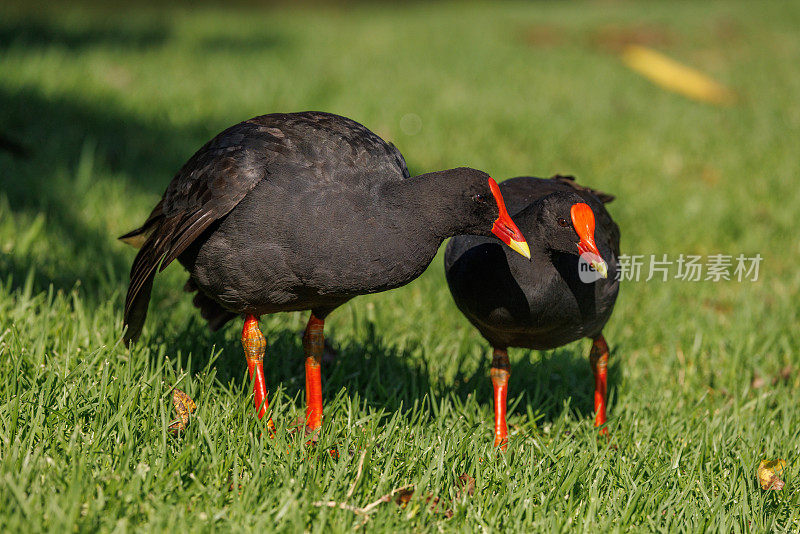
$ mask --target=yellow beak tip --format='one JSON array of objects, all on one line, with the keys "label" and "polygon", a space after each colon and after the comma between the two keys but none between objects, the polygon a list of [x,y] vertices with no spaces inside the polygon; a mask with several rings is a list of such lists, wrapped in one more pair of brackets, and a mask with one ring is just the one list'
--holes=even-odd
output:
[{"label": "yellow beak tip", "polygon": [[531,258],[530,251],[529,247],[526,241],[520,241],[510,240],[509,247],[516,252],[520,254],[529,260]]},{"label": "yellow beak tip", "polygon": [[603,278],[606,279],[608,276],[608,269],[607,264],[603,261],[595,261],[597,262],[592,262],[592,266],[597,273]]}]

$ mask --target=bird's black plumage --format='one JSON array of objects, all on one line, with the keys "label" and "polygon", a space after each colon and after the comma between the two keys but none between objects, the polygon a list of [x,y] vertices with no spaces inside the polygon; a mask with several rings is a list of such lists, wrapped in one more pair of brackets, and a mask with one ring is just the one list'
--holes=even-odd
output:
[{"label": "bird's black plumage", "polygon": [[499,211],[496,204],[473,201],[491,194],[485,172],[462,168],[411,177],[399,150],[355,121],[325,112],[262,115],[228,128],[197,151],[176,175],[143,226],[121,237],[127,241],[145,241],[133,264],[125,309],[126,341],[138,339],[145,318],[154,276],[177,257],[191,275],[186,290],[198,292],[195,302],[212,328],[217,328],[237,314],[259,315],[272,312],[311,309],[319,319],[356,295],[386,290],[409,282],[426,268],[444,239],[464,232],[487,236]]},{"label": "bird's black plumage", "polygon": [[[520,177],[501,182],[500,188],[511,216],[515,220],[531,248],[531,261],[510,253],[492,237],[460,236],[451,239],[444,254],[447,280],[457,306],[495,348],[522,347],[537,349],[551,349],[579,339],[598,335],[610,317],[619,289],[617,278],[620,233],[604,206],[613,196],[578,185],[572,177],[557,176],[551,179]],[[570,207],[576,203],[587,203],[595,216],[595,242],[608,267],[608,278],[591,283],[583,283],[579,278],[577,235],[572,227],[562,228],[556,224],[557,216],[570,218]]]}]

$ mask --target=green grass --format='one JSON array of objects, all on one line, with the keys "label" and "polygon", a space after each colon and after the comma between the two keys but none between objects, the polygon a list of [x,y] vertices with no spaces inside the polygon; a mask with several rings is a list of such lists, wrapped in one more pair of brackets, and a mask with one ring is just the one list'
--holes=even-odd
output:
[{"label": "green grass", "polygon": [[[363,519],[350,511],[315,507],[314,501],[345,501],[364,450],[365,464],[349,503],[360,507],[401,485],[417,486],[409,506],[378,505],[365,529],[370,532],[420,531],[797,531],[800,527],[799,315],[797,133],[800,129],[800,6],[789,2],[731,3],[540,2],[493,5],[426,4],[281,9],[196,7],[191,9],[5,6],[0,17],[0,131],[31,149],[27,159],[0,152],[0,531],[235,530],[341,532],[358,527]],[[452,305],[439,257],[419,280],[392,292],[356,299],[330,316],[326,331],[340,355],[324,372],[325,423],[319,448],[309,449],[288,428],[303,411],[301,341],[304,313],[265,317],[261,326],[268,340],[267,376],[278,437],[267,440],[254,414],[236,324],[210,335],[181,289],[185,276],[176,264],[158,278],[143,339],[130,353],[120,345],[121,309],[133,252],[114,238],[142,222],[183,160],[219,129],[256,114],[317,108],[353,117],[398,145],[415,173],[467,164],[502,178],[523,174],[569,173],[619,198],[611,207],[628,254],[762,254],[759,282],[626,282],[605,335],[612,346],[610,444],[592,430],[592,382],[585,340],[551,352],[511,351],[510,420],[513,430],[507,454],[492,450],[488,347]],[[658,49],[719,79],[740,95],[734,107],[714,107],[668,93],[628,70],[602,43],[604,32],[643,27],[656,34]],[[165,429],[172,418],[171,387],[190,393],[200,407],[185,434],[175,439]],[[755,480],[760,459],[787,459],[786,489],[763,493]],[[465,473],[476,480],[475,496],[456,499],[458,477]],[[430,511],[425,496],[440,495],[454,517]],[[771,381],[787,365],[793,368],[787,380]],[[342,454],[337,462],[325,451],[334,445]]]}]

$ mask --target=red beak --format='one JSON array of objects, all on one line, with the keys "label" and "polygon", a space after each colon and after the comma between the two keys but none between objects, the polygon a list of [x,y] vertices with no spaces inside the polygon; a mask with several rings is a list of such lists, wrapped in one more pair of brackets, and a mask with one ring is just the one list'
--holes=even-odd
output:
[{"label": "red beak", "polygon": [[510,217],[506,209],[505,204],[498,185],[494,179],[490,178],[488,180],[491,191],[494,197],[499,210],[499,216],[495,221],[491,231],[496,236],[513,250],[527,258],[530,259],[530,252],[528,244],[519,229]]},{"label": "red beak", "polygon": [[595,225],[595,217],[590,207],[584,203],[576,203],[571,208],[571,217],[574,228],[580,239],[580,241],[577,246],[581,255],[589,253],[591,256],[588,260],[594,268],[603,278],[607,278],[607,264],[602,258],[596,245],[594,237]]}]

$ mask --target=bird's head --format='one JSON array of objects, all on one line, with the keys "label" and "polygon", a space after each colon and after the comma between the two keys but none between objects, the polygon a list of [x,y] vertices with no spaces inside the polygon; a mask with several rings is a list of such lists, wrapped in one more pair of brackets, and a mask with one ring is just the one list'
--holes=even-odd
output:
[{"label": "bird's head", "polygon": [[550,250],[577,255],[584,259],[603,279],[608,277],[608,265],[602,257],[595,241],[595,218],[594,213],[588,204],[579,195],[569,192],[557,192],[544,197],[539,203],[535,211],[540,238],[544,241],[543,245]]},{"label": "bird's head", "polygon": [[469,226],[463,233],[488,236],[492,234],[516,252],[529,259],[530,255],[529,247],[522,233],[511,218],[506,208],[504,200],[496,181],[484,172],[468,168],[452,169],[459,174],[460,182],[459,203],[469,215]]}]

